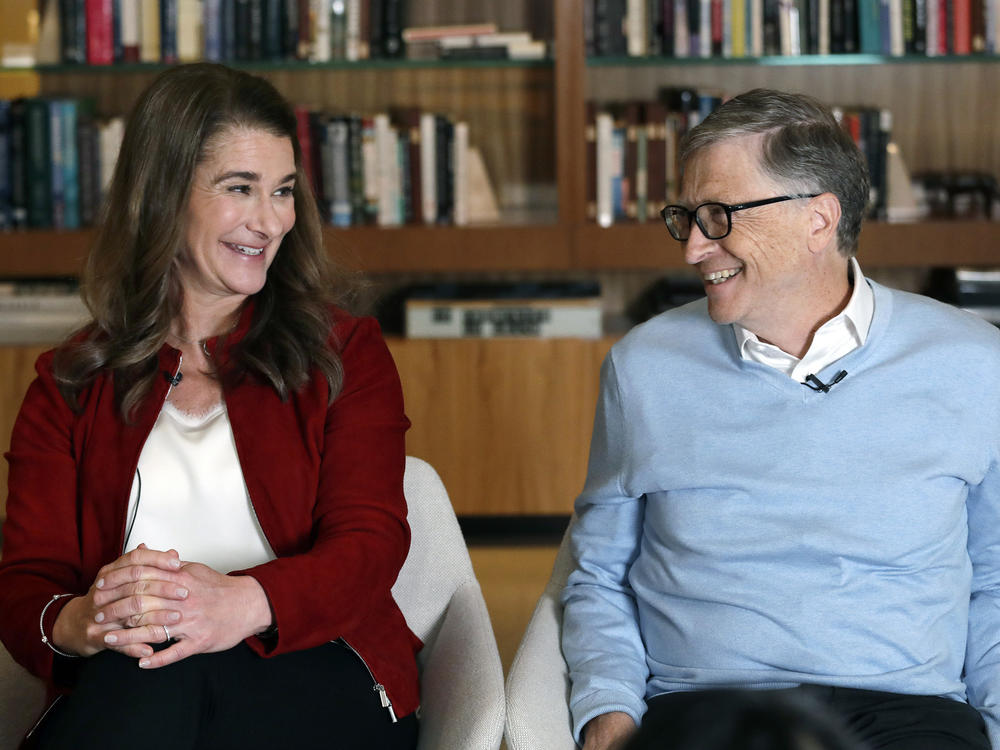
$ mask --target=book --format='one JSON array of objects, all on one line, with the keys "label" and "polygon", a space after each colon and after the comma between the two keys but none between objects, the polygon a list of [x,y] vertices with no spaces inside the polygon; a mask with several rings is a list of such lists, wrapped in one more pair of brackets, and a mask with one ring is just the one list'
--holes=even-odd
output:
[{"label": "book", "polygon": [[59,17],[61,58],[64,63],[71,64],[83,64],[87,62],[86,15],[86,0],[59,0]]},{"label": "book", "polygon": [[11,101],[0,99],[0,231],[7,230],[13,228],[11,197],[11,173],[10,160],[11,146],[10,142],[11,138]]},{"label": "book", "polygon": [[94,65],[108,65],[114,63],[112,0],[86,0],[86,36],[87,64]]},{"label": "book", "polygon": [[178,0],[159,0],[160,6],[160,61],[165,64],[174,64],[178,62],[178,30],[177,26]]},{"label": "book", "polygon": [[160,0],[141,0],[142,5],[141,12],[140,61],[144,63],[159,63],[161,58]]},{"label": "book", "polygon": [[95,107],[93,99],[83,99],[78,101],[76,134],[79,182],[79,201],[80,223],[83,227],[95,224],[100,200],[100,170],[97,127],[94,113]]},{"label": "book", "polygon": [[28,156],[26,111],[27,107],[27,99],[20,98],[11,100],[9,110],[9,178],[10,228],[21,229],[28,227],[28,199],[27,164]]},{"label": "book", "polygon": [[203,15],[202,0],[177,0],[177,15],[176,28],[178,61],[182,63],[194,62],[202,58],[203,50],[202,27]]},{"label": "book", "polygon": [[28,282],[0,283],[0,346],[22,346],[50,344],[60,341],[89,319],[88,312],[77,291],[66,284],[64,290],[53,284],[36,285]]},{"label": "book", "polygon": [[586,201],[585,216],[588,221],[592,222],[597,220],[597,156],[596,131],[596,122],[597,104],[589,99],[585,104],[585,163],[586,185]]},{"label": "book", "polygon": [[[332,56],[331,25],[331,14],[325,11],[327,3],[322,0],[310,0],[311,4],[310,21],[311,19],[312,42],[310,46],[310,60],[314,62],[325,62],[331,60]],[[238,2],[245,2],[248,0],[238,0]],[[372,0],[376,3],[380,0]]]},{"label": "book", "polygon": [[121,22],[120,26],[122,55],[121,61],[127,63],[139,63],[140,55],[141,31],[141,6],[138,0],[127,0],[121,4]]},{"label": "book", "polygon": [[436,150],[437,146],[435,118],[433,114],[425,112],[420,114],[419,130],[421,193],[420,215],[424,224],[432,224],[436,222],[437,214],[437,157]]},{"label": "book", "polygon": [[459,121],[454,123],[453,156],[453,214],[452,218],[454,226],[466,226],[469,222],[469,166],[468,162],[469,146],[469,126],[467,122]]},{"label": "book", "polygon": [[445,115],[435,114],[435,162],[436,166],[435,187],[437,207],[436,214],[436,224],[453,224],[454,188],[454,166],[453,159],[454,125]]},{"label": "book", "polygon": [[397,125],[401,137],[407,145],[408,192],[407,211],[403,221],[409,224],[424,224],[423,179],[424,161],[421,156],[421,111],[419,107],[409,106],[407,107],[397,107],[390,110],[390,117]]},{"label": "book", "polygon": [[595,172],[596,213],[598,226],[609,227],[614,223],[614,212],[612,190],[612,183],[615,170],[613,147],[613,135],[614,125],[612,116],[607,110],[598,110],[595,116],[596,167]]},{"label": "book", "polygon": [[553,283],[528,282],[519,284],[440,284],[410,289],[405,301],[405,326],[407,338],[481,338],[514,337],[549,338],[560,337],[599,338],[603,331],[603,309],[598,285],[591,283]]},{"label": "book", "polygon": [[25,130],[27,153],[25,169],[28,226],[35,228],[49,228],[53,225],[51,122],[49,99],[33,97],[25,100]]}]

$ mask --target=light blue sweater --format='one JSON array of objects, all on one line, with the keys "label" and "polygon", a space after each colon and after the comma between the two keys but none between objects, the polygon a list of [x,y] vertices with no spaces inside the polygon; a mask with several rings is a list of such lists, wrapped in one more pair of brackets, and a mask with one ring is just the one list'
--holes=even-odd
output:
[{"label": "light blue sweater", "polygon": [[740,359],[733,329],[710,321],[704,300],[667,312],[636,328],[614,346],[603,367],[587,480],[577,503],[572,545],[577,564],[564,593],[563,647],[572,677],[571,706],[577,738],[586,721],[608,711],[627,711],[638,723],[645,710],[645,699],[662,692],[727,686],[784,687],[809,683],[966,699],[984,713],[993,747],[1000,749],[1000,334],[983,320],[945,305],[873,283],[876,308],[867,343],[817,375],[826,383],[842,368],[849,374],[828,393],[815,392],[774,369]]}]

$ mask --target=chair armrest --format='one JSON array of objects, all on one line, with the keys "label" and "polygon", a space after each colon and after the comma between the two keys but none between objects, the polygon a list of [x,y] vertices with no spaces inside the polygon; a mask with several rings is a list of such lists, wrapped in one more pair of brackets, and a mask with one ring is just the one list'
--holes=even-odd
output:
[{"label": "chair armrest", "polygon": [[439,629],[432,643],[426,644],[418,658],[421,668],[421,714],[418,750],[442,750],[446,748],[462,748],[466,750],[498,750],[502,740],[505,711],[503,673],[492,625],[478,582],[471,579],[460,586],[452,596]]},{"label": "chair armrest", "polygon": [[569,710],[570,680],[560,643],[562,607],[558,597],[563,584],[550,582],[537,604],[511,666],[506,685],[507,705],[506,728],[505,732],[508,750],[574,750],[577,746],[573,738],[571,717]]},{"label": "chair armrest", "polygon": [[18,747],[23,736],[38,718],[45,707],[45,689],[42,681],[32,675],[14,661],[5,649],[0,644],[0,750],[13,750]]}]

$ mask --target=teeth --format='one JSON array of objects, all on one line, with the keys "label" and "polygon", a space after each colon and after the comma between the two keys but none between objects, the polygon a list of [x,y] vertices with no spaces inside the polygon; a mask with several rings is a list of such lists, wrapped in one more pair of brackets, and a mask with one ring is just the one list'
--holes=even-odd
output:
[{"label": "teeth", "polygon": [[233,245],[237,250],[243,254],[251,256],[258,256],[263,252],[264,248],[257,248],[240,245]]},{"label": "teeth", "polygon": [[704,280],[713,284],[718,284],[738,274],[742,269],[736,268],[738,269],[730,269],[712,272],[703,276]]}]

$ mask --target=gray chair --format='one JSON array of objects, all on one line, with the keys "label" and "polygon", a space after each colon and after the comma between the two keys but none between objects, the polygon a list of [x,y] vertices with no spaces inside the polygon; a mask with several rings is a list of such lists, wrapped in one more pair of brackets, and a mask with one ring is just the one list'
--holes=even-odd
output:
[{"label": "gray chair", "polygon": [[568,704],[570,685],[568,669],[561,650],[560,637],[562,622],[562,608],[560,596],[573,565],[568,542],[570,532],[567,528],[557,555],[550,578],[537,604],[512,663],[506,682],[507,709],[505,735],[508,750],[574,750],[577,746],[572,737],[571,720]]},{"label": "gray chair", "polygon": [[[418,750],[496,750],[501,746],[505,712],[503,673],[492,625],[462,534],[443,483],[432,467],[420,459],[407,456],[404,486],[412,535],[411,549],[392,591],[412,630],[425,644],[418,656],[422,697]],[[43,684],[16,664],[0,645],[0,750],[13,750],[42,709],[44,701]]]}]

